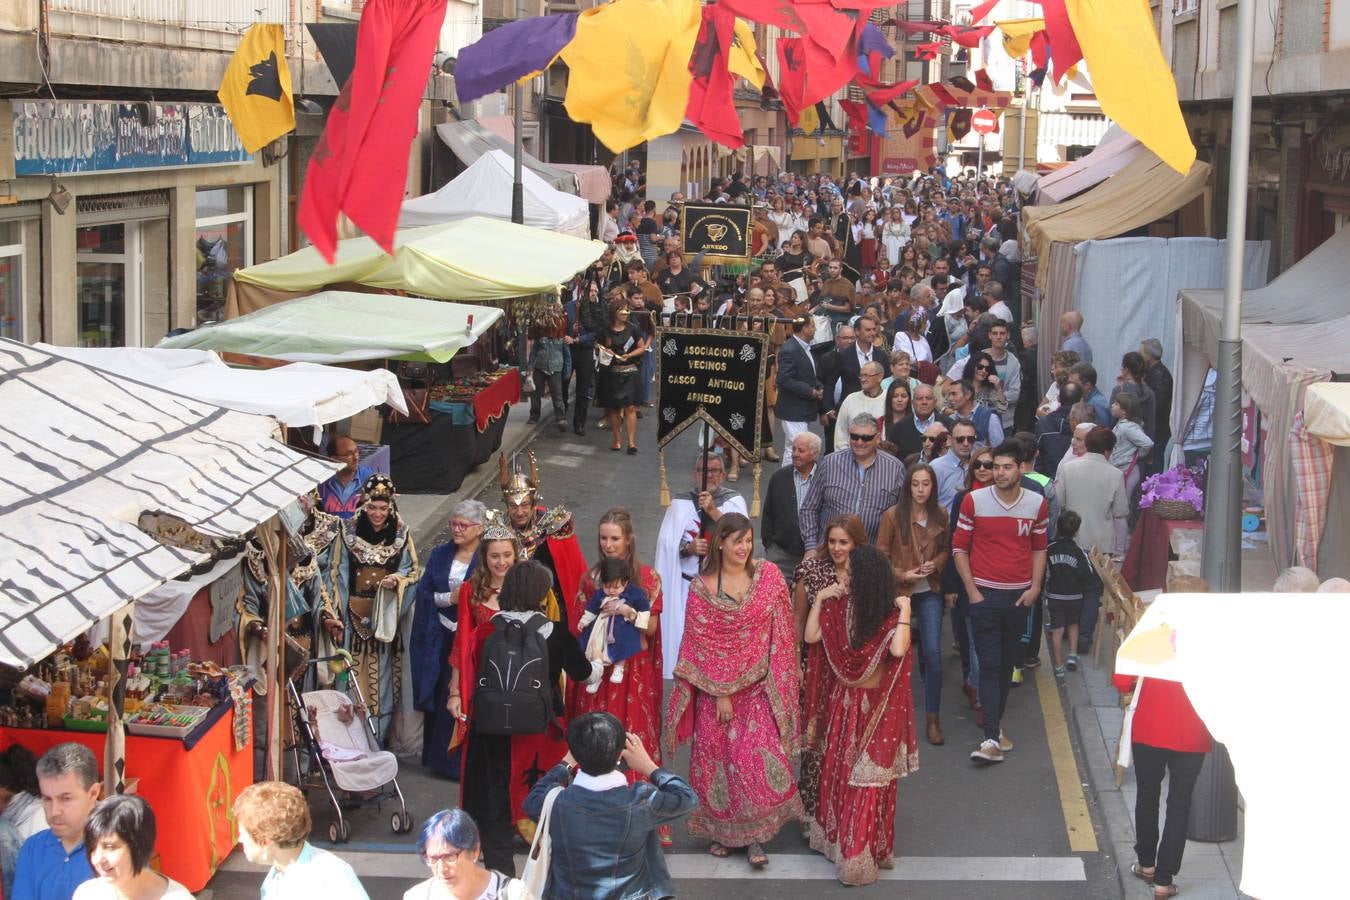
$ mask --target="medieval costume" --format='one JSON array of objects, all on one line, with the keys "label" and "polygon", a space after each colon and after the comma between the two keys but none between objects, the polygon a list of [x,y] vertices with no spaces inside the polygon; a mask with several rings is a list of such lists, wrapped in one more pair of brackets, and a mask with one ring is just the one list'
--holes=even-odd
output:
[{"label": "medieval costume", "polygon": [[[679,657],[686,616],[686,599],[689,594],[691,580],[697,575],[703,557],[684,554],[684,550],[694,539],[710,537],[714,523],[697,508],[698,489],[674,498],[664,516],[656,546],[655,569],[666,592],[661,617],[663,678],[671,678],[676,661]],[[713,503],[723,514],[733,512],[748,515],[744,497],[723,485],[714,492]]]},{"label": "medieval costume", "polygon": [[806,718],[803,742],[819,751],[821,761],[816,809],[808,824],[810,845],[835,863],[839,881],[857,886],[877,881],[879,868],[891,868],[898,779],[919,767],[910,678],[912,653],[897,659],[890,654],[891,639],[900,625],[900,611],[893,608],[876,632],[860,648],[852,646],[850,598],[845,594],[822,601],[819,617],[823,665],[813,669],[806,691],[806,709],[821,712]]},{"label": "medieval costume", "polygon": [[432,549],[415,590],[413,624],[409,646],[414,708],[425,713],[422,763],[444,777],[459,778],[461,755],[446,753],[453,735],[454,721],[446,707],[450,677],[450,664],[458,628],[460,589],[473,572],[478,562],[477,553],[467,564],[455,560],[459,548],[453,541]]},{"label": "medieval costume", "polygon": [[588,569],[576,536],[572,514],[561,506],[550,508],[537,503],[539,480],[536,464],[532,452],[529,457],[531,475],[527,477],[518,469],[509,475],[505,455],[499,455],[500,483],[504,500],[508,506],[530,503],[535,515],[525,528],[516,527],[507,514],[506,521],[524,552],[520,559],[534,559],[545,565],[554,575],[554,596],[566,604],[566,625],[573,635],[578,634],[578,623],[585,606],[573,603],[582,574]]},{"label": "medieval costume", "polygon": [[[405,626],[410,623],[411,595],[404,592],[417,578],[417,558],[411,535],[398,513],[393,483],[386,475],[376,473],[363,486],[361,507],[355,517],[343,523],[338,576],[339,605],[345,631],[345,647],[353,654],[356,678],[375,722],[378,739],[383,746],[391,723],[402,705],[402,687]],[[373,526],[366,507],[377,500],[389,503],[389,515],[380,529]],[[391,588],[382,587],[382,581],[392,574],[396,584]]]},{"label": "medieval costume", "polygon": [[[689,832],[727,847],[742,847],[771,840],[785,823],[798,820],[802,809],[794,775],[798,754],[799,673],[792,606],[782,574],[773,564],[759,559],[744,599],[735,598],[721,590],[711,591],[700,577],[692,581],[687,602],[688,625],[675,669],[663,750],[672,759],[677,745],[691,740],[690,781],[700,802],[689,820]],[[718,697],[731,697],[736,715],[730,723],[719,722],[716,711]]]}]

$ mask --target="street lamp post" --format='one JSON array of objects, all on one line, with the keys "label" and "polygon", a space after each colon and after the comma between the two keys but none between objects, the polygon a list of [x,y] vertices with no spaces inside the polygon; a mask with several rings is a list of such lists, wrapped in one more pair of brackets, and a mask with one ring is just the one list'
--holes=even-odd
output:
[{"label": "street lamp post", "polygon": [[[513,86],[514,126],[514,146],[511,221],[516,224],[523,224],[523,190],[522,171],[523,149],[523,106],[524,92],[520,81],[516,80]],[[516,0],[516,20],[523,20],[526,16],[525,0]]]}]

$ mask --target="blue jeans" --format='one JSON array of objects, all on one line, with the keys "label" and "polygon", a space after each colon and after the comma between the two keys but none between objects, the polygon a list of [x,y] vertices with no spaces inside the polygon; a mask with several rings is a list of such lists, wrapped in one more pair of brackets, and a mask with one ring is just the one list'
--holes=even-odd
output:
[{"label": "blue jeans", "polygon": [[[1092,642],[1098,618],[1102,597],[1102,588],[1099,584],[1083,588],[1083,605],[1080,618],[1079,629],[1079,644],[1088,644]],[[1070,648],[1069,652],[1076,654],[1079,648]]]},{"label": "blue jeans", "polygon": [[978,689],[980,674],[980,666],[974,638],[973,626],[970,616],[970,606],[968,596],[963,585],[957,589],[958,598],[956,607],[953,611],[953,628],[960,627],[963,631],[967,647],[966,660],[967,670],[965,674],[965,680],[970,684]]},{"label": "blue jeans", "polygon": [[941,636],[944,607],[942,596],[935,592],[927,591],[912,595],[911,608],[917,633],[924,666],[925,704],[927,713],[938,713],[940,709],[942,682]]},{"label": "blue jeans", "polygon": [[984,710],[984,732],[987,739],[998,740],[1002,713],[1006,705],[1011,688],[1013,667],[1022,663],[1025,650],[1021,640],[1026,626],[1027,607],[1019,606],[1017,601],[1024,591],[980,588],[984,601],[971,604],[969,614],[973,629],[974,649],[980,660],[981,666],[978,688],[980,702]]}]

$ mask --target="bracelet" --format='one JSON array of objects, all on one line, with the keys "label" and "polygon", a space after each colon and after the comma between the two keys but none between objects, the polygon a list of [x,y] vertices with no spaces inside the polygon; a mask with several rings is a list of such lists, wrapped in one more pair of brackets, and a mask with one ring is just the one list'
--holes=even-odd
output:
[{"label": "bracelet", "polygon": [[909,625],[912,624],[908,621],[899,621],[898,625]]}]

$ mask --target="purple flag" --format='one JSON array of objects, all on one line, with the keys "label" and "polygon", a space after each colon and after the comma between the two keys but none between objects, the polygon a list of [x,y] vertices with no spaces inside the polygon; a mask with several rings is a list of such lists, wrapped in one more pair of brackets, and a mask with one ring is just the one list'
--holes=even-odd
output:
[{"label": "purple flag", "polygon": [[874,24],[868,22],[863,28],[858,47],[858,51],[860,56],[878,52],[887,59],[893,58],[895,50],[878,27]]},{"label": "purple flag", "polygon": [[567,13],[517,20],[487,32],[481,38],[461,51],[455,66],[456,95],[462,105],[500,89],[533,72],[545,70],[575,35],[578,13]]}]

